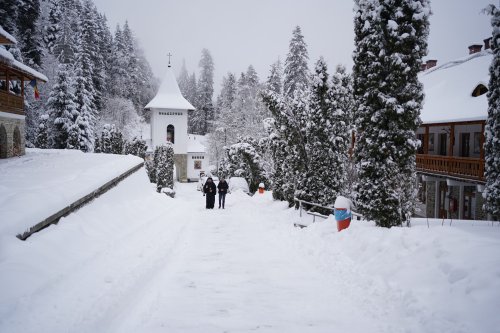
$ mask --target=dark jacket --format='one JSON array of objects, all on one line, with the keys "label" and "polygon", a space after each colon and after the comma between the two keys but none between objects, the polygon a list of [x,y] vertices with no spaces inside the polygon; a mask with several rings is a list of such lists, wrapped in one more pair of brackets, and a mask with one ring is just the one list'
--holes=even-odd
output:
[{"label": "dark jacket", "polygon": [[217,186],[217,187],[219,191],[217,192],[222,193],[227,193],[228,189],[228,185],[227,181],[220,181],[218,185]]},{"label": "dark jacket", "polygon": [[204,193],[211,195],[215,195],[216,193],[216,186],[214,182],[213,181],[209,182],[208,183],[208,179],[212,179],[210,178],[208,178],[206,182],[204,186]]}]

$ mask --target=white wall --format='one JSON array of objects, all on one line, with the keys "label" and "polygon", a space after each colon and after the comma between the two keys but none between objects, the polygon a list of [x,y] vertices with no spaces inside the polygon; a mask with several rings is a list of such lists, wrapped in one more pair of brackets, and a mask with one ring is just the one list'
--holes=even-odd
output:
[{"label": "white wall", "polygon": [[[209,163],[208,156],[204,153],[188,153],[187,170],[187,175],[188,179],[193,180],[197,180],[199,177],[200,172],[203,171],[207,174],[209,172],[208,168],[210,164]],[[201,169],[194,169],[194,161],[198,161],[197,160],[201,161]],[[203,157],[202,159],[196,158],[198,157]]]},{"label": "white wall", "polygon": [[175,141],[173,146],[175,154],[187,154],[187,110],[159,109],[151,109],[151,134],[153,149],[157,146],[167,143],[167,126],[171,124],[174,126],[175,132]]}]

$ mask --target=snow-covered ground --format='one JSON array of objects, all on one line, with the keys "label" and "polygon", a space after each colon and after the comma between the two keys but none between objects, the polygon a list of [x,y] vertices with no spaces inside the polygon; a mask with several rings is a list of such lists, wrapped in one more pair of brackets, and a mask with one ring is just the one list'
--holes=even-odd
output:
[{"label": "snow-covered ground", "polygon": [[26,230],[101,186],[143,161],[139,157],[108,154],[86,154],[76,150],[26,149],[26,155],[14,158],[0,160],[0,239],[4,236],[8,237],[22,233]]},{"label": "snow-covered ground", "polygon": [[335,332],[500,332],[500,318],[497,314],[500,303],[500,226],[458,224],[443,227],[437,222],[429,228],[421,221],[411,228],[380,229],[367,222],[353,222],[350,228],[338,233],[332,219],[301,229],[292,227],[298,218],[297,212],[286,208],[285,204],[272,201],[270,193],[249,197],[238,191],[227,196],[225,210],[204,210],[204,197],[196,189],[196,184],[177,184],[175,199],[155,192],[144,171],[140,170],[90,204],[22,243],[14,237],[6,238],[0,243],[0,332]]}]

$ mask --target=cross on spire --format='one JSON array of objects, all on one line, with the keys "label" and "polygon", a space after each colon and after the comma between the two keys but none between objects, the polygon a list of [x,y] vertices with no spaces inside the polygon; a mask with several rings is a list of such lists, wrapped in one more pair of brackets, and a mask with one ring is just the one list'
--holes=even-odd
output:
[{"label": "cross on spire", "polygon": [[171,67],[171,58],[172,54],[170,52],[166,55],[169,57],[168,67]]}]

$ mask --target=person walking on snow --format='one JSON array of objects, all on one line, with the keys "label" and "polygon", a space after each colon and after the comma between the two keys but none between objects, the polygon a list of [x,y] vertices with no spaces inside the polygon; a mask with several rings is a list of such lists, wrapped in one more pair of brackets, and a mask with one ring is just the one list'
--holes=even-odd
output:
[{"label": "person walking on snow", "polygon": [[219,209],[221,208],[221,204],[222,202],[222,207],[224,210],[225,203],[225,199],[228,189],[228,184],[223,177],[221,179],[218,185],[217,185],[219,197]]},{"label": "person walking on snow", "polygon": [[206,209],[213,209],[214,207],[215,202],[216,186],[211,177],[209,177],[206,181],[205,185],[204,186],[203,191],[206,195]]}]

